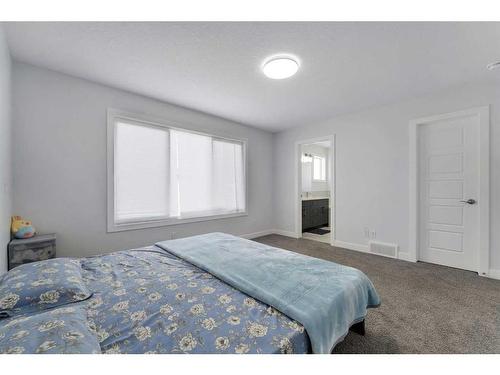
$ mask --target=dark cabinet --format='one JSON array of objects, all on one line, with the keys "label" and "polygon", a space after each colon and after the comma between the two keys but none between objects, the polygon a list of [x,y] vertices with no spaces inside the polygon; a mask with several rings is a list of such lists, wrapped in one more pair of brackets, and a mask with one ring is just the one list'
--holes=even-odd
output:
[{"label": "dark cabinet", "polygon": [[315,199],[313,200],[308,200],[302,201],[302,231],[305,231],[309,229],[323,227],[329,225],[329,199]]}]

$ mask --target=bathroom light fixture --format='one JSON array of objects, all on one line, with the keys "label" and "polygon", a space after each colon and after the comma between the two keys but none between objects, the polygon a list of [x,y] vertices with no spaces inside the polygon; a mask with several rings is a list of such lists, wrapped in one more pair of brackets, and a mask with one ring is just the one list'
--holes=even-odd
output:
[{"label": "bathroom light fixture", "polygon": [[493,70],[500,67],[500,61],[495,61],[497,62],[493,62],[487,65],[486,68],[489,70]]},{"label": "bathroom light fixture", "polygon": [[298,71],[299,67],[299,63],[293,57],[287,56],[275,56],[268,59],[264,63],[262,67],[263,72],[268,78],[275,79],[283,79],[288,78],[294,75]]},{"label": "bathroom light fixture", "polygon": [[301,162],[304,163],[312,162],[313,158],[312,157],[313,155],[312,154],[304,153],[301,157]]}]

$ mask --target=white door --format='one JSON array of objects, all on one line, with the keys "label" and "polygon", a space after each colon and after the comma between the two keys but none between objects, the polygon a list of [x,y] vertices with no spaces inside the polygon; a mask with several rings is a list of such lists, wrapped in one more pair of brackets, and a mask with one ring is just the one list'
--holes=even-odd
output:
[{"label": "white door", "polygon": [[478,271],[479,237],[479,202],[477,201],[479,189],[479,116],[469,115],[462,115],[458,117],[424,123],[419,128],[419,185],[420,196],[419,219],[419,260],[474,271]]}]

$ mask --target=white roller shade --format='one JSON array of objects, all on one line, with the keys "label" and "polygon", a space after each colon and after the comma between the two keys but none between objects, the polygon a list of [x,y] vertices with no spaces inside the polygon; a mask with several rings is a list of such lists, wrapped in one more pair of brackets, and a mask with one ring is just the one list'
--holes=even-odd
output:
[{"label": "white roller shade", "polygon": [[114,169],[115,177],[115,221],[135,221],[156,219],[168,216],[168,175],[169,167],[168,162],[169,134],[168,129],[157,128],[118,121],[115,125]]},{"label": "white roller shade", "polygon": [[245,211],[243,149],[242,144],[219,139],[213,137],[175,130],[171,130],[170,146],[171,166],[171,216],[182,218],[223,214]]},{"label": "white roller shade", "polygon": [[113,165],[114,223],[126,225],[130,229],[134,223],[140,223],[143,228],[146,222],[164,223],[168,224],[186,220],[215,216],[245,213],[246,207],[245,148],[243,142],[237,141],[130,120],[120,119],[114,123]]}]

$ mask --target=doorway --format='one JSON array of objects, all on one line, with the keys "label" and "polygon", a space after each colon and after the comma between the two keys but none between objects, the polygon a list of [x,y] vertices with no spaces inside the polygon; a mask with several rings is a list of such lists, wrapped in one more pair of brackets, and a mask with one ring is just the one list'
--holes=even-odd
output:
[{"label": "doorway", "polygon": [[335,236],[335,225],[334,220],[335,202],[334,185],[335,139],[333,135],[328,137],[299,141],[296,145],[296,234],[297,238],[304,238],[329,244],[333,243]]},{"label": "doorway", "polygon": [[410,124],[411,147],[410,160],[410,175],[413,180],[410,184],[410,195],[413,199],[410,206],[410,251],[414,251],[416,260],[479,272],[482,276],[487,274],[489,266],[489,111],[487,107],[479,108],[416,120]]}]

